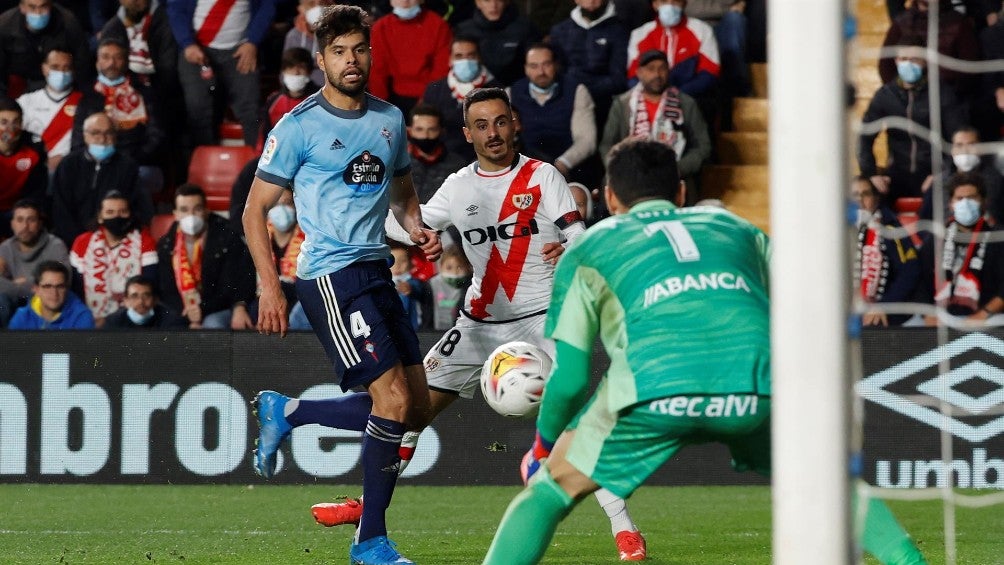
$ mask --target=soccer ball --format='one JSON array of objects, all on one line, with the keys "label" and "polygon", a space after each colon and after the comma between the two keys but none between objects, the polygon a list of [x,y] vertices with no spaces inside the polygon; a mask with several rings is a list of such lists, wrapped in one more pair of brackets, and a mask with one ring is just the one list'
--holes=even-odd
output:
[{"label": "soccer ball", "polygon": [[502,345],[493,351],[483,365],[480,381],[483,394],[488,405],[501,415],[515,418],[534,417],[538,411],[544,387],[551,370],[552,360],[544,350],[530,343],[514,341]]}]

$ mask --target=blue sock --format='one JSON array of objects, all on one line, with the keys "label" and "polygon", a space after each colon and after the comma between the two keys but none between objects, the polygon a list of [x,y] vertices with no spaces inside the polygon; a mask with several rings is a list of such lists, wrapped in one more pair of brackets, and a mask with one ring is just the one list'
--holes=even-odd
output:
[{"label": "blue sock", "polygon": [[385,517],[386,510],[390,503],[398,476],[398,469],[400,458],[398,453],[402,436],[406,426],[402,423],[370,415],[363,440],[361,457],[364,475],[363,484],[363,495],[365,503],[357,537],[357,543],[379,536],[387,536]]},{"label": "blue sock", "polygon": [[369,393],[362,392],[345,395],[337,398],[321,400],[306,400],[300,399],[297,408],[285,418],[293,427],[313,423],[333,428],[358,431],[364,431],[372,408],[372,400]]}]

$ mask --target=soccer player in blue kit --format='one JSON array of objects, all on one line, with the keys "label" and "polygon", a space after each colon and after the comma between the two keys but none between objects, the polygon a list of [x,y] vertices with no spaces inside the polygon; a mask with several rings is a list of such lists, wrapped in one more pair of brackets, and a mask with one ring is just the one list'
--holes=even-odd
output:
[{"label": "soccer player in blue kit", "polygon": [[[384,226],[389,209],[431,260],[437,259],[442,247],[435,231],[424,228],[411,174],[404,119],[397,107],[365,93],[371,59],[366,13],[357,7],[340,5],[327,9],[314,31],[318,42],[317,63],[327,77],[324,87],[281,119],[267,138],[243,216],[247,240],[261,283],[258,329],[263,333],[284,335],[288,327],[287,306],[275,271],[265,218],[284,190],[292,190],[297,216],[305,235],[297,265],[297,293],[308,317],[333,366],[336,380],[345,391],[362,386],[368,392],[347,396],[345,422],[361,421],[353,411],[368,410],[362,449],[364,512],[350,550],[350,562],[359,565],[414,563],[399,554],[387,536],[385,517],[398,476],[400,441],[408,422],[422,421],[428,411],[429,397],[418,341],[391,280]],[[294,410],[280,394],[262,392],[254,402],[260,425]],[[275,449],[262,450],[260,444],[254,455],[256,469],[274,469],[275,461],[262,461],[266,453],[275,458]],[[262,426],[259,442],[281,442],[268,431],[274,427]]]}]

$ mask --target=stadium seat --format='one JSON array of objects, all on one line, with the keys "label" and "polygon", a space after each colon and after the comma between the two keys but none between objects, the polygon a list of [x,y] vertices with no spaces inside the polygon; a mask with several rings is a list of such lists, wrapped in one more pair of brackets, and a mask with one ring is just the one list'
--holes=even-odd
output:
[{"label": "stadium seat", "polygon": [[244,145],[243,128],[240,123],[234,121],[224,120],[220,126],[219,132],[221,145],[228,146],[240,146]]},{"label": "stadium seat", "polygon": [[913,213],[915,214],[919,212],[923,204],[923,198],[919,197],[901,197],[896,200],[894,207],[896,214]]},{"label": "stadium seat", "polygon": [[229,211],[232,185],[246,163],[256,157],[257,153],[253,147],[243,146],[200,146],[196,148],[192,155],[188,173],[188,182],[201,186],[206,191],[209,210],[214,211]]},{"label": "stadium seat", "polygon": [[175,219],[173,214],[168,213],[166,214],[157,214],[152,218],[150,226],[150,233],[154,240],[158,240],[168,232]]}]

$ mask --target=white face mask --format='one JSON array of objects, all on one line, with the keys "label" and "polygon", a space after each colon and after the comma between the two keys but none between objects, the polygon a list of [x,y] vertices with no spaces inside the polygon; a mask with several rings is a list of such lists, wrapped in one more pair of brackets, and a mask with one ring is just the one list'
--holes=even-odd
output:
[{"label": "white face mask", "polygon": [[294,94],[301,93],[310,81],[310,77],[307,75],[301,75],[286,73],[282,73],[282,82],[289,91]]},{"label": "white face mask", "polygon": [[268,213],[268,219],[278,232],[286,232],[290,230],[295,223],[295,210],[292,206],[286,205],[277,205],[270,209]]},{"label": "white face mask", "polygon": [[193,236],[200,234],[203,230],[205,226],[205,221],[201,216],[193,215],[189,215],[179,219],[179,226],[182,232],[188,235]]},{"label": "white face mask", "polygon": [[953,212],[955,221],[960,225],[968,227],[972,226],[976,223],[980,216],[980,205],[976,200],[969,198],[964,198],[957,201],[953,205]]},{"label": "white face mask", "polygon": [[874,213],[867,210],[863,208],[858,208],[857,213],[857,226],[860,227],[868,224],[872,220]]},{"label": "white face mask", "polygon": [[407,282],[413,277],[408,273],[402,273],[404,274],[392,275],[392,279],[394,283]]},{"label": "white face mask", "polygon": [[154,314],[153,308],[145,314],[140,314],[131,308],[128,308],[126,313],[128,317],[134,324],[139,325],[143,325],[148,321],[153,318]]},{"label": "white face mask", "polygon": [[324,7],[320,6],[314,6],[306,11],[304,15],[308,25],[312,28],[316,27],[323,14]]},{"label": "white face mask", "polygon": [[977,168],[980,163],[980,157],[975,154],[961,154],[953,155],[953,161],[957,169],[963,172],[969,172]]},{"label": "white face mask", "polygon": [[671,4],[663,4],[658,7],[658,18],[661,24],[666,27],[671,27],[677,25],[680,21],[682,17],[683,11],[681,7]]}]

